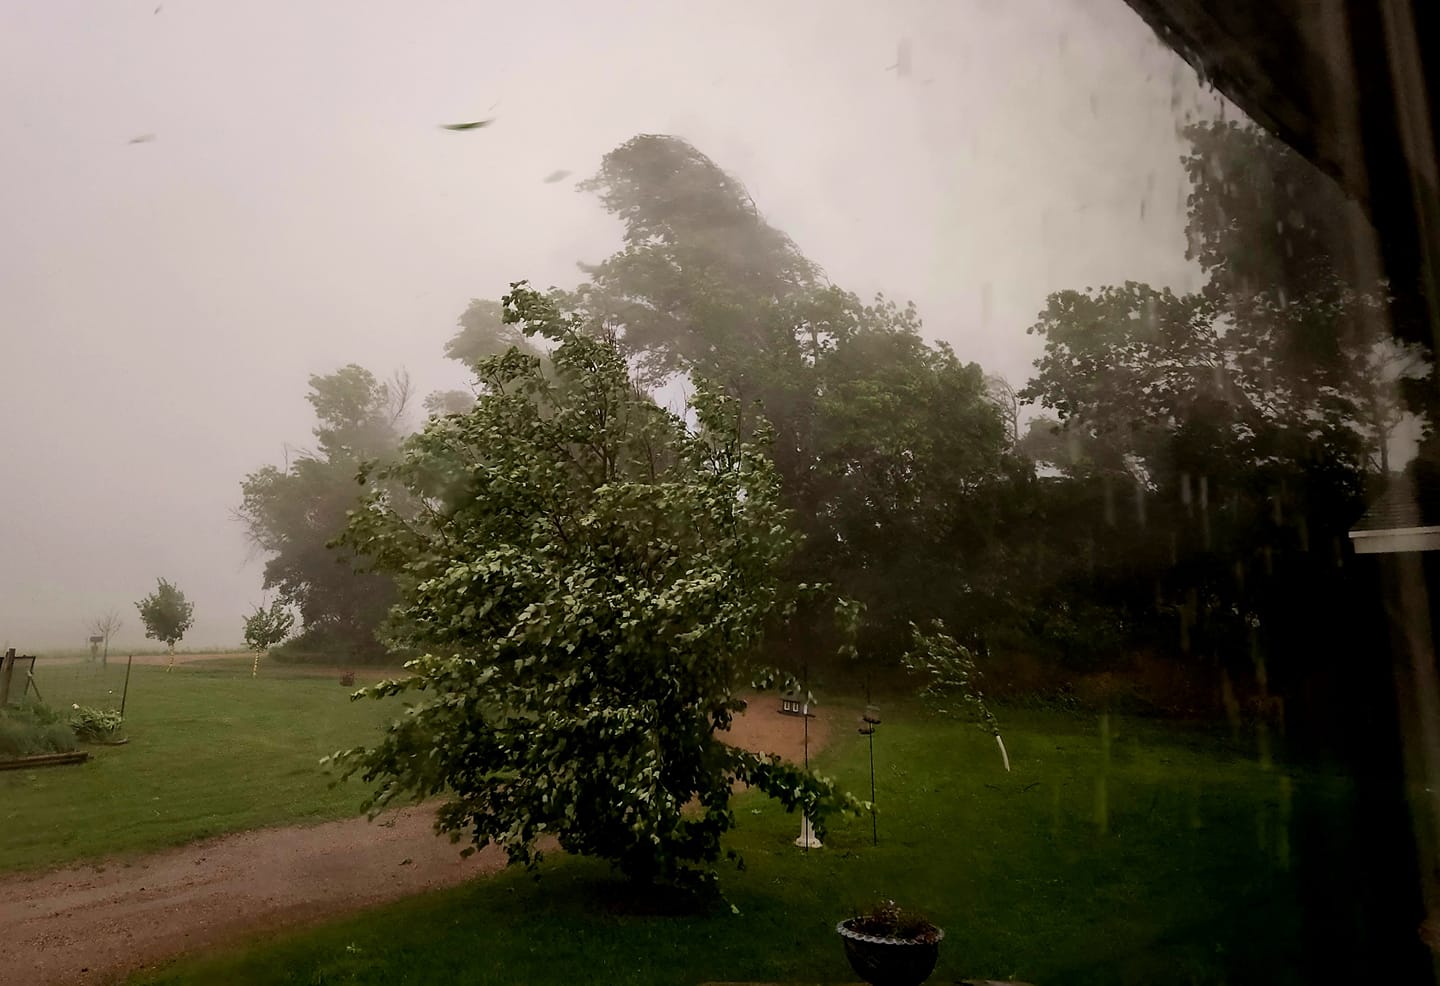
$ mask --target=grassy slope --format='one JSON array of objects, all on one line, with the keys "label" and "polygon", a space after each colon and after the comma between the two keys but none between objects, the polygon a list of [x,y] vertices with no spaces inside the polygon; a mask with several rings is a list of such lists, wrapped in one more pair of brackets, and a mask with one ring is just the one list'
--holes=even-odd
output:
[{"label": "grassy slope", "polygon": [[[1005,718],[1015,773],[1004,775],[992,739],[971,728],[891,709],[876,743],[881,845],[871,848],[869,818],[848,820],[831,833],[825,849],[804,855],[791,846],[797,822],[757,796],[742,799],[733,843],[746,854],[748,868],[724,874],[725,891],[741,913],[676,918],[626,915],[611,905],[623,891],[600,863],[562,858],[547,862],[538,881],[518,871],[378,910],[352,919],[194,960],[139,980],[146,983],[696,983],[709,980],[853,980],[832,930],[835,921],[876,897],[889,896],[926,911],[948,931],[936,983],[977,975],[1045,982],[1296,982],[1300,931],[1286,814],[1299,799],[1324,804],[1347,797],[1345,785],[1329,779],[1264,770],[1213,740],[1153,724],[1115,723],[1107,767],[1096,720],[1017,712]],[[858,792],[869,792],[864,740],[845,730],[820,762]]]},{"label": "grassy slope", "polygon": [[[371,737],[386,711],[376,703],[352,703],[334,678],[299,675],[268,667],[252,680],[247,659],[177,667],[170,674],[162,667],[135,666],[127,702],[127,746],[91,746],[92,761],[80,766],[0,773],[0,822],[7,835],[0,843],[0,871],[41,868],[101,855],[153,849],[234,830],[355,815],[363,792],[353,786],[331,789],[316,761],[333,750]],[[48,669],[42,683],[46,700],[65,709],[73,698],[96,703],[111,692],[117,706],[125,667],[112,661],[106,673],[92,665]]]}]

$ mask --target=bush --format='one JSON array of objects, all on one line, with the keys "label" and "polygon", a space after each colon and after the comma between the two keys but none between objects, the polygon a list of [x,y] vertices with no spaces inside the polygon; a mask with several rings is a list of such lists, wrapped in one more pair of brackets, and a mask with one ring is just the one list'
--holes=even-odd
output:
[{"label": "bush", "polygon": [[0,757],[8,758],[48,753],[69,752],[77,748],[77,739],[71,728],[62,721],[60,715],[39,702],[28,702],[0,710]]},{"label": "bush", "polygon": [[357,640],[323,627],[307,629],[268,651],[268,657],[278,663],[285,664],[358,665],[374,665],[401,664],[409,655],[394,653],[374,640]]},{"label": "bush", "polygon": [[1042,653],[1047,651],[1066,669],[1073,672],[1087,673],[1113,670],[1125,660],[1129,631],[1123,614],[1118,608],[1091,601],[1082,597],[1066,598],[1062,596],[1036,608],[1028,628],[1033,641]]},{"label": "bush", "polygon": [[69,726],[79,740],[91,742],[112,740],[117,736],[123,725],[121,714],[116,710],[103,710],[73,705]]}]

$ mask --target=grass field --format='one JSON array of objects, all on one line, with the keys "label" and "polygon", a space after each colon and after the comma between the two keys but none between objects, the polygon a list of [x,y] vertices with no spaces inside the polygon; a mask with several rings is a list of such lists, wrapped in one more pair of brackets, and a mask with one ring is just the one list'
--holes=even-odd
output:
[{"label": "grass field", "polygon": [[[1016,712],[1004,717],[1015,771],[1004,774],[992,740],[972,727],[929,718],[916,708],[890,708],[876,742],[880,845],[872,848],[870,818],[850,819],[833,830],[824,849],[804,854],[792,847],[797,822],[760,797],[743,796],[733,844],[744,852],[748,868],[723,875],[724,892],[740,910],[679,917],[645,916],[618,904],[627,896],[602,863],[558,857],[544,865],[537,880],[515,871],[336,922],[181,963],[136,981],[157,984],[642,983],[696,984],[707,980],[852,982],[833,928],[834,922],[876,898],[891,897],[926,912],[948,931],[934,983],[969,977],[1016,978],[1038,983],[1293,983],[1307,981],[1301,862],[1290,840],[1305,817],[1344,830],[1350,785],[1329,775],[1264,768],[1245,751],[1202,733],[1162,724]],[[863,739],[843,728],[819,763],[858,793],[868,794],[868,763]],[[312,789],[297,781],[296,798]]]},{"label": "grass field", "polygon": [[[89,857],[154,849],[231,831],[291,822],[314,821],[356,814],[362,791],[352,786],[330,789],[317,760],[339,748],[369,739],[389,712],[375,703],[352,703],[334,677],[268,666],[253,680],[248,657],[165,667],[135,665],[126,706],[125,746],[91,746],[92,761],[79,766],[0,772],[0,821],[6,833],[0,844],[0,872],[44,868]],[[37,665],[37,681],[48,704],[65,710],[73,702],[118,707],[124,678],[124,661],[111,661],[108,670],[89,663]]]}]

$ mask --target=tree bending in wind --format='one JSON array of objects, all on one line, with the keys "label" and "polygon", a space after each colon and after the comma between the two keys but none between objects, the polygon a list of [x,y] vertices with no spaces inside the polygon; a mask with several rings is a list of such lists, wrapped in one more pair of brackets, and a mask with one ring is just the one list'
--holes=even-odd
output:
[{"label": "tree bending in wind", "polygon": [[601,857],[641,883],[712,884],[723,834],[736,823],[729,803],[735,782],[759,788],[823,827],[827,814],[857,804],[800,767],[728,746],[718,736],[745,705],[738,692],[752,681],[751,658],[767,625],[783,615],[788,598],[778,574],[794,543],[778,498],[778,479],[760,444],[739,437],[735,403],[700,385],[691,403],[696,427],[659,407],[636,386],[618,349],[577,330],[579,321],[521,283],[505,298],[506,320],[555,343],[546,372],[539,357],[514,349],[478,362],[480,397],[469,413],[436,418],[408,441],[350,524],[345,541],[395,576],[400,598],[391,618],[396,643],[425,651],[403,678],[360,691],[357,696],[406,696],[410,706],[392,722],[377,745],[336,754],[343,771],[376,786],[367,808],[444,795],[436,827],[477,847],[496,842],[514,863],[536,864],[547,835],[568,852]]},{"label": "tree bending in wind", "polygon": [[[587,332],[616,342],[651,387],[687,374],[708,380],[744,412],[741,428],[763,419],[774,435],[767,448],[779,476],[782,499],[804,541],[788,563],[788,579],[799,584],[825,580],[841,594],[864,603],[867,618],[858,644],[869,661],[885,660],[903,647],[910,623],[940,617],[975,626],[1008,609],[1016,591],[1009,545],[994,532],[1006,528],[1021,463],[1010,453],[1014,428],[987,394],[984,373],[944,345],[926,341],[918,309],[879,297],[869,304],[838,286],[782,231],[769,223],[740,180],[680,137],[645,133],[606,153],[597,175],[582,184],[622,226],[623,248],[601,262],[582,266],[588,278],[564,302],[584,315]],[[819,635],[802,634],[790,649],[830,650]]]},{"label": "tree bending in wind", "polygon": [[986,703],[980,687],[980,674],[972,653],[949,634],[942,621],[933,621],[929,634],[912,624],[914,647],[901,658],[907,670],[922,677],[924,685],[920,693],[922,699],[943,713],[960,718],[972,718],[996,739],[1005,770],[1010,772],[1010,761],[995,717]]},{"label": "tree bending in wind", "polygon": [[282,643],[289,635],[294,625],[294,613],[278,598],[267,608],[258,604],[254,611],[245,618],[243,625],[243,638],[248,649],[253,650],[252,677],[258,676],[259,661],[261,654]]}]

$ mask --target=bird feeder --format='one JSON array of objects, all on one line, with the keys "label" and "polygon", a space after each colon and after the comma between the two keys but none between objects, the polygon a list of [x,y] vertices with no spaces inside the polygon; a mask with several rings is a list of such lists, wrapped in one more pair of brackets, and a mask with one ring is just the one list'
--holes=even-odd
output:
[{"label": "bird feeder", "polygon": [[869,736],[874,734],[876,726],[881,722],[879,710],[878,706],[871,704],[867,704],[862,715],[860,720],[862,724],[859,728],[860,734]]},{"label": "bird feeder", "polygon": [[860,718],[859,733],[867,737],[869,747],[872,825],[872,843],[878,846],[878,824],[875,807],[876,795],[874,760],[874,734],[881,721],[879,706],[867,703]]},{"label": "bird feeder", "polygon": [[801,693],[797,691],[783,693],[781,700],[780,710],[781,714],[800,716],[809,716],[808,705]]}]

